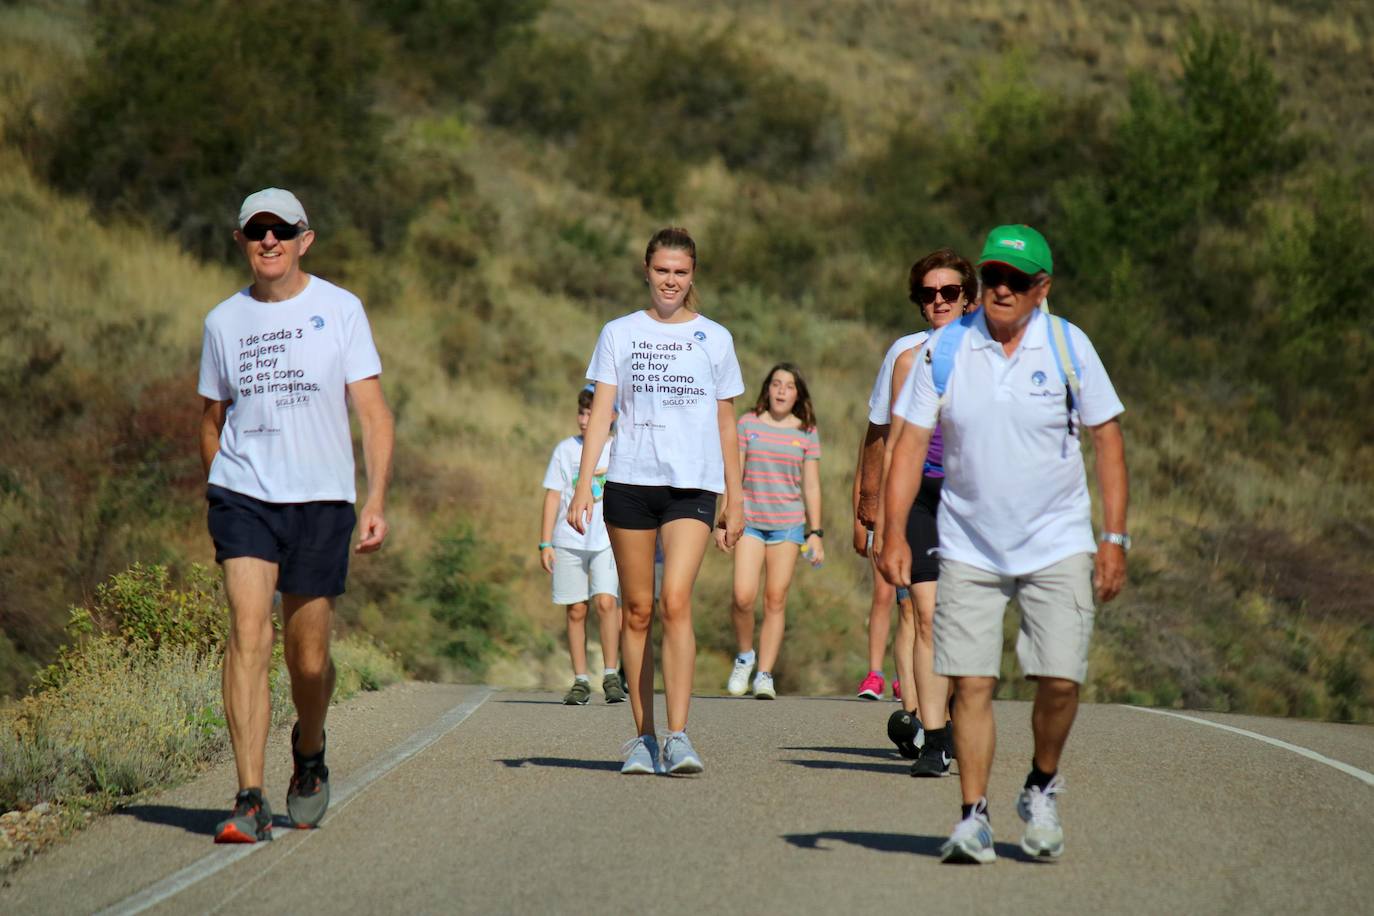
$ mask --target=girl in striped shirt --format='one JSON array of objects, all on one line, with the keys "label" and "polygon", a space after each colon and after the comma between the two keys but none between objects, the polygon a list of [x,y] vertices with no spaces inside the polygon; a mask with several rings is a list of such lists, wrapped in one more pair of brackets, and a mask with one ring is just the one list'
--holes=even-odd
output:
[{"label": "girl in striped shirt", "polygon": [[[726,688],[732,696],[742,695],[749,689],[749,674],[758,662],[752,690],[757,699],[773,699],[776,695],[772,675],[783,637],[786,599],[800,549],[805,548],[812,563],[819,566],[824,557],[821,524],[820,447],[813,406],[804,380],[796,367],[784,361],[767,373],[755,406],[738,420],[737,427],[743,474],[745,533],[734,549],[735,564],[732,613],[739,651]],[[764,611],[757,656],[754,650],[754,609],[762,571],[764,575]]]}]

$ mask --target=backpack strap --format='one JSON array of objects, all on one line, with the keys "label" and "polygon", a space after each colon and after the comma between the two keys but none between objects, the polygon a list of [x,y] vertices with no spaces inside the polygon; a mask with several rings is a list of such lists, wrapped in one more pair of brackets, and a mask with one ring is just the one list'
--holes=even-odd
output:
[{"label": "backpack strap", "polygon": [[1046,315],[1050,325],[1051,339],[1061,380],[1067,385],[1073,402],[1077,402],[1080,397],[1081,388],[1080,377],[1080,365],[1072,348],[1068,322],[1061,316]]},{"label": "backpack strap", "polygon": [[927,344],[927,357],[931,362],[934,387],[943,404],[947,384],[953,367],[954,357],[959,348],[963,336],[976,318],[976,313],[969,313],[964,315],[957,321],[945,326],[942,330],[933,350]]}]

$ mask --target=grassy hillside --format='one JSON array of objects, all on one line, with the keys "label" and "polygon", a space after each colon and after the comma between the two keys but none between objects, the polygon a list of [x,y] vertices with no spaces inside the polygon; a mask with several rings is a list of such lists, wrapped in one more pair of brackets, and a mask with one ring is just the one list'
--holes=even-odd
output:
[{"label": "grassy hillside", "polygon": [[[0,214],[17,232],[0,266],[2,400],[12,434],[0,446],[0,691],[17,692],[60,644],[67,607],[136,559],[184,568],[209,558],[194,450],[194,377],[200,318],[243,279],[224,244],[239,189],[279,182],[298,188],[320,227],[312,268],[359,291],[370,308],[400,437],[389,549],[355,564],[344,620],[384,640],[420,675],[551,685],[565,679],[559,621],[534,555],[542,468],[555,441],[573,431],[574,396],[600,323],[641,304],[635,263],[654,228],[675,221],[697,235],[704,310],[734,330],[750,395],[771,363],[787,358],[807,370],[820,421],[830,558],[821,571],[798,571],[778,684],[785,691],[847,692],[864,666],[867,571],[846,547],[852,464],[873,372],[888,341],[917,323],[902,288],[910,261],[942,243],[971,253],[990,224],[1017,219],[1042,226],[1061,260],[1055,307],[1093,334],[1123,396],[1133,489],[1131,585],[1102,615],[1088,694],[1095,698],[1370,721],[1374,714],[1374,422],[1374,346],[1352,307],[1374,278],[1374,257],[1350,243],[1374,229],[1367,165],[1374,143],[1374,19],[1342,5],[1148,2],[1112,9],[1085,3],[646,2],[487,4],[477,0],[300,6],[312,57],[285,84],[371,48],[348,91],[297,93],[277,117],[303,109],[308,133],[251,120],[258,100],[235,91],[235,47],[215,48],[217,16],[269,15],[267,4],[195,3],[194,26],[139,2],[0,5]],[[714,690],[729,664],[728,560],[710,556],[698,590],[699,686]],[[493,37],[436,51],[412,17],[435,12]],[[183,86],[170,63],[200,54],[222,62]],[[194,140],[173,128],[196,111]]]}]

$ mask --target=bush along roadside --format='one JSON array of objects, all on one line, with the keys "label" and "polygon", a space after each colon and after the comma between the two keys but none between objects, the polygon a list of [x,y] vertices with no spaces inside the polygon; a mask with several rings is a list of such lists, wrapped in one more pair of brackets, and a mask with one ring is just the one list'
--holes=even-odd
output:
[{"label": "bush along roadside", "polygon": [[[109,811],[148,791],[163,788],[193,776],[229,747],[221,697],[220,670],[228,613],[216,573],[197,565],[178,583],[166,567],[135,565],[100,586],[90,607],[72,608],[68,630],[74,641],[37,680],[30,695],[0,707],[0,810],[10,812],[0,817],[0,869],[22,859],[44,843],[70,832],[95,814]],[[404,677],[399,662],[367,638],[351,634],[336,642],[332,653],[338,673],[335,700],[343,700],[363,690],[377,690]],[[270,677],[274,726],[292,715],[288,680],[279,643]]]}]

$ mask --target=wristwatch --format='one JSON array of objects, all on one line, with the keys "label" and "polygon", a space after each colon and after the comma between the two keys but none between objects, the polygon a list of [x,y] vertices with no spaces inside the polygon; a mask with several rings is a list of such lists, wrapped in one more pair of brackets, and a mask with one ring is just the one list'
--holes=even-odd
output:
[{"label": "wristwatch", "polygon": [[1125,551],[1131,550],[1131,539],[1129,535],[1124,533],[1104,532],[1100,539],[1102,542],[1114,544],[1121,547]]},{"label": "wristwatch", "polygon": [[824,534],[823,529],[817,528],[806,532],[805,536],[809,538],[809,537],[813,535],[823,538]]}]

